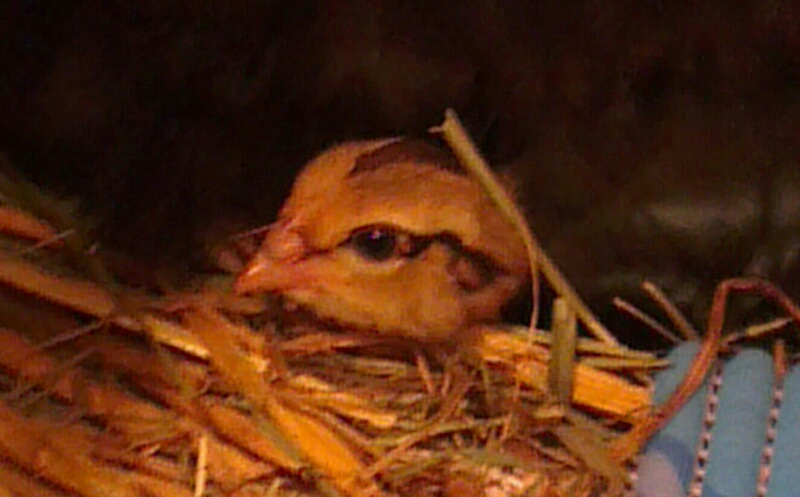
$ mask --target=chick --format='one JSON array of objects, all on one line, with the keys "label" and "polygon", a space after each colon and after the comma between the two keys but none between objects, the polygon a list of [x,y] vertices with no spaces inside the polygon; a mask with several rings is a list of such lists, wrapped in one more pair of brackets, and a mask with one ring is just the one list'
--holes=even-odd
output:
[{"label": "chick", "polygon": [[329,149],[310,162],[300,174],[275,223],[269,229],[261,247],[234,284],[238,293],[274,292],[312,311],[319,317],[345,325],[390,336],[401,336],[423,341],[444,341],[477,323],[498,320],[503,305],[517,292],[529,273],[524,244],[476,182],[461,169],[455,158],[444,150],[419,140],[399,138],[345,143]]}]

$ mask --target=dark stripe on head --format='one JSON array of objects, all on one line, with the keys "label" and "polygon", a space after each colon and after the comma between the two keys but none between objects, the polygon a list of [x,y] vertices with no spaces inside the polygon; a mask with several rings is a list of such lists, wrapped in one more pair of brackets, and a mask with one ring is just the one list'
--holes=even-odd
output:
[{"label": "dark stripe on head", "polygon": [[464,291],[469,292],[477,291],[492,283],[503,271],[490,257],[467,249],[458,237],[451,233],[441,233],[432,237],[437,241],[449,247],[452,252],[453,257],[446,267],[447,271]]},{"label": "dark stripe on head", "polygon": [[374,171],[383,166],[400,163],[423,164],[439,166],[441,169],[465,176],[466,173],[459,163],[456,157],[446,149],[436,146],[421,139],[403,139],[388,144],[360,156],[356,159],[354,167],[348,172],[348,177],[352,177],[364,172]]}]

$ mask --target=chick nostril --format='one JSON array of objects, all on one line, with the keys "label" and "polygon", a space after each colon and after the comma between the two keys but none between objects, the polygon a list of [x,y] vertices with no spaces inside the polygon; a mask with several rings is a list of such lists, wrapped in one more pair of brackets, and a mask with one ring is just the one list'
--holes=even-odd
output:
[{"label": "chick nostril", "polygon": [[268,260],[262,252],[258,252],[248,264],[243,272],[239,274],[234,284],[234,291],[238,294],[244,294],[268,290],[270,275],[275,272],[271,270],[273,265]]},{"label": "chick nostril", "polygon": [[259,288],[256,282],[258,270],[258,268],[251,265],[242,273],[236,278],[234,285],[234,292],[237,294],[243,294],[250,293]]},{"label": "chick nostril", "polygon": [[307,244],[303,235],[293,226],[286,225],[272,231],[268,235],[265,239],[262,245],[261,252],[276,260],[284,261],[288,263],[295,262],[302,259],[308,251]]}]

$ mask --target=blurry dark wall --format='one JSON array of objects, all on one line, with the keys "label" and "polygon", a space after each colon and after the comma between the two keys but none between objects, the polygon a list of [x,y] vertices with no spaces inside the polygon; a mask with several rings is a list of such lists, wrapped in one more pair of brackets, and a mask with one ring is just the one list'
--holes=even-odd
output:
[{"label": "blurry dark wall", "polygon": [[489,158],[517,174],[523,202],[540,237],[583,291],[599,300],[643,276],[655,277],[687,301],[720,278],[749,270],[787,281],[798,281],[798,132],[800,121],[800,3],[789,0],[659,2],[637,0],[424,2],[420,1],[350,0],[276,2],[248,0],[100,1],[49,2],[9,0],[0,4],[0,147],[26,176],[64,195],[80,198],[83,207],[100,221],[99,237],[108,245],[154,263],[188,260],[208,238],[271,221],[298,167],[323,147],[348,138],[420,133],[441,121],[443,109],[452,105],[459,112]]}]

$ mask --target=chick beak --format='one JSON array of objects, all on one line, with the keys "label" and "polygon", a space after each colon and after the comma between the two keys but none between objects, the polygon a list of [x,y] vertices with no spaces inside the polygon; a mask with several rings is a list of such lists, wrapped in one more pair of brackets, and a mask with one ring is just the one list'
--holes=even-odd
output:
[{"label": "chick beak", "polygon": [[243,272],[237,278],[234,285],[234,290],[237,294],[281,292],[301,287],[309,281],[309,274],[300,264],[272,259],[272,258],[260,251],[251,261]]}]

